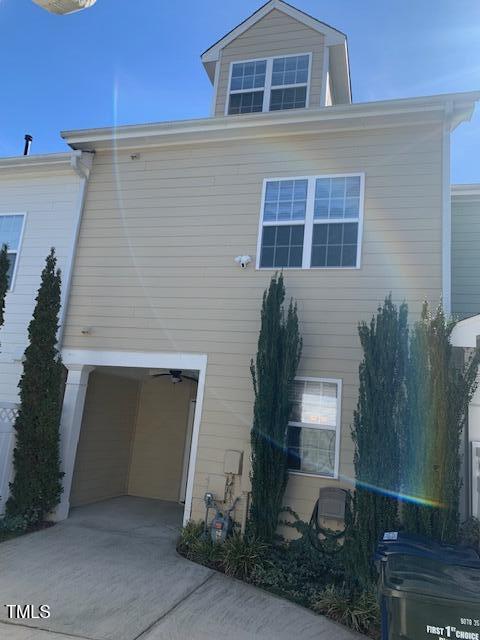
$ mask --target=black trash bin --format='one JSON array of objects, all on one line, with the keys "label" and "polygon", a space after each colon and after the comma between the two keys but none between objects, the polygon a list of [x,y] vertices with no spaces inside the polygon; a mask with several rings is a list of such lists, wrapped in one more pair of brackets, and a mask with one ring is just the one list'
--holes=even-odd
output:
[{"label": "black trash bin", "polygon": [[442,544],[421,536],[400,531],[400,532],[386,532],[377,547],[375,559],[377,563],[391,554],[403,553],[409,555],[424,557],[428,557],[439,560],[443,563],[461,565],[466,563],[468,566],[480,568],[480,557],[474,548],[465,546]]},{"label": "black trash bin", "polygon": [[478,560],[478,555],[469,562],[467,558],[460,558],[460,564],[455,564],[453,548],[447,550],[442,560],[441,545],[435,549],[435,553],[425,554],[404,552],[383,554],[379,562],[379,586],[382,616],[382,640],[447,640],[459,638],[466,640],[480,640],[480,566]]}]

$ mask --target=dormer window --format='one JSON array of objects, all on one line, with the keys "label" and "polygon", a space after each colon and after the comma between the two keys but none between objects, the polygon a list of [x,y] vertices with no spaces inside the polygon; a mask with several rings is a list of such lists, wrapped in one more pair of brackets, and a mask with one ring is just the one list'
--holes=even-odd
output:
[{"label": "dormer window", "polygon": [[311,54],[301,54],[231,63],[230,69],[229,96],[226,113],[230,115],[291,109],[304,108],[308,106],[308,96]]}]

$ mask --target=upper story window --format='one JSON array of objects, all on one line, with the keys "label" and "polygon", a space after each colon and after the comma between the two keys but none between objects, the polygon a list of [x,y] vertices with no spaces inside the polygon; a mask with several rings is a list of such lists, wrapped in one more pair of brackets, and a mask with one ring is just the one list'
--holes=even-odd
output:
[{"label": "upper story window", "polygon": [[265,180],[257,251],[257,268],[359,268],[360,262],[363,216],[364,174],[349,174],[347,175],[321,176],[302,178],[270,179]]},{"label": "upper story window", "polygon": [[9,289],[10,291],[13,287],[18,261],[18,256],[23,232],[25,214],[6,215],[0,214],[0,246],[7,245],[9,261],[10,264],[8,274]]},{"label": "upper story window", "polygon": [[309,78],[311,62],[311,54],[303,54],[231,63],[229,89],[229,95],[226,113],[230,115],[257,112],[289,109],[304,108],[308,105]]}]

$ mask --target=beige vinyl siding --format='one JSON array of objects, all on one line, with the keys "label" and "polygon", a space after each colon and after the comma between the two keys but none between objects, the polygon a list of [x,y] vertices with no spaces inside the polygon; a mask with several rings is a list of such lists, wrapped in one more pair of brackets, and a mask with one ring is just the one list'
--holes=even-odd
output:
[{"label": "beige vinyl siding", "polygon": [[475,197],[460,196],[452,198],[452,312],[463,318],[480,313],[480,195]]},{"label": "beige vinyl siding", "polygon": [[[340,477],[353,478],[353,447],[349,433],[357,395],[357,372],[361,354],[357,336],[357,321],[369,318],[383,297],[391,291],[396,301],[408,300],[413,314],[419,313],[424,298],[437,302],[441,294],[442,218],[442,126],[427,126],[265,139],[143,150],[138,160],[131,160],[129,151],[96,153],[81,231],[65,337],[66,348],[158,351],[208,354],[208,361],[194,490],[193,517],[203,516],[203,495],[211,475],[223,476],[224,449],[248,450],[253,398],[249,366],[257,345],[261,299],[273,271],[256,271],[253,265],[242,271],[234,262],[235,256],[249,254],[255,263],[262,185],[265,177],[365,172],[365,215],[361,270],[286,270],[287,295],[297,299],[304,345],[299,375],[343,379]],[[287,491],[287,503],[305,517],[309,517],[320,484],[343,482],[292,476]],[[81,336],[83,326],[92,326],[91,335]]]},{"label": "beige vinyl siding", "polygon": [[71,506],[77,506],[127,494],[128,474],[138,400],[139,385],[137,381],[97,371],[93,371],[90,375],[74,471],[70,500]]},{"label": "beige vinyl siding", "polygon": [[312,109],[321,105],[321,93],[323,73],[324,43],[324,36],[316,31],[278,10],[273,10],[228,45],[222,49],[219,65],[221,63],[216,101],[215,115],[224,115],[228,98],[230,65],[232,62],[267,57],[301,53],[312,53],[311,83],[309,105]]},{"label": "beige vinyl siding", "polygon": [[196,384],[187,380],[174,385],[167,376],[146,381],[142,385],[130,469],[128,493],[131,495],[173,501],[179,501],[188,417],[191,399],[196,395]]}]

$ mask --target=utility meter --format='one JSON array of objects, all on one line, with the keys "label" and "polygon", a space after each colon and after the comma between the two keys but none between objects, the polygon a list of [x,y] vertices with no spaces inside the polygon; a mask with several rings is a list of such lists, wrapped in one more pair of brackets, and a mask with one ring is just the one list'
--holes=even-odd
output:
[{"label": "utility meter", "polygon": [[32,0],[34,3],[52,13],[59,15],[63,15],[72,13],[92,7],[96,2],[96,0]]}]

